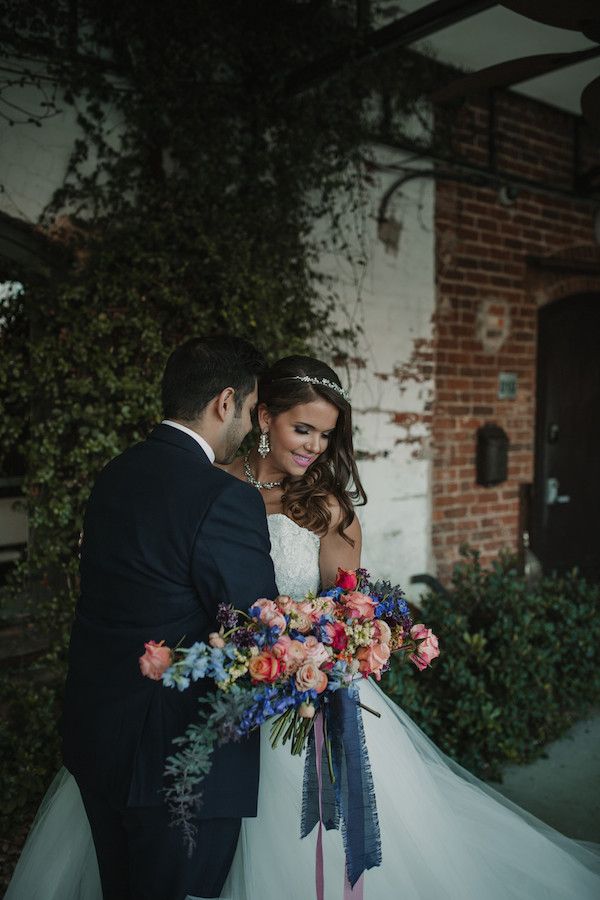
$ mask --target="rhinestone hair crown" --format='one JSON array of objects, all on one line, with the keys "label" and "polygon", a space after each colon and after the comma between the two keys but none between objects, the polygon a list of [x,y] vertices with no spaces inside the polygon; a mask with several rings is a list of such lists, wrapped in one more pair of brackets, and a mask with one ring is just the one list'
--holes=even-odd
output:
[{"label": "rhinestone hair crown", "polygon": [[350,402],[350,393],[339,385],[325,378],[320,378],[306,375],[302,376],[298,375],[299,376],[286,376],[277,380],[297,380],[308,384],[324,386],[333,390],[341,396],[348,402]]}]

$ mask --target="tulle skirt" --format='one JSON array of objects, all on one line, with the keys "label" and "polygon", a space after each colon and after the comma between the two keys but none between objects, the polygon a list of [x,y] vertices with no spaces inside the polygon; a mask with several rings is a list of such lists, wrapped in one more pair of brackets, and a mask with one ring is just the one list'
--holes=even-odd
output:
[{"label": "tulle skirt", "polygon": [[[382,865],[367,872],[364,878],[364,900],[510,900],[598,900],[600,896],[600,846],[571,840],[524,811],[441,753],[408,716],[369,680],[361,684],[361,701],[382,713],[381,718],[362,713],[376,793],[383,852]],[[300,824],[303,759],[291,756],[286,748],[270,749],[267,726],[261,737],[261,776],[257,819],[244,819],[238,847],[222,896],[223,900],[307,900],[314,896],[316,831],[300,840]],[[74,779],[63,771],[58,775],[43,802],[4,900],[102,900],[97,865],[85,814]],[[324,832],[325,900],[342,900],[344,879],[344,852],[340,832]]]}]

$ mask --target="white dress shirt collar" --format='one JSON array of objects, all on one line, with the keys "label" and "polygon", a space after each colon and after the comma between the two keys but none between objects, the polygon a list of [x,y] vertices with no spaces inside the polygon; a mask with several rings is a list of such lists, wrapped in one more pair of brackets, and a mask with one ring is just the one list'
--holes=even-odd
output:
[{"label": "white dress shirt collar", "polygon": [[189,428],[181,424],[171,420],[163,420],[161,424],[170,426],[179,430],[187,434],[195,440],[200,445],[212,464],[215,460],[215,454],[212,448],[203,437]]}]

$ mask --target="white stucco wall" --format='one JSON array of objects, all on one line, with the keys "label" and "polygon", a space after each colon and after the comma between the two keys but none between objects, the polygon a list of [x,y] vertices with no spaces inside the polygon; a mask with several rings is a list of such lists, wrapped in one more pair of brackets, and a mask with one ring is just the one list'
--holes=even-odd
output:
[{"label": "white stucco wall", "polygon": [[[74,143],[84,135],[77,122],[78,104],[72,105],[65,101],[60,91],[54,92],[50,86],[43,83],[41,89],[34,86],[15,87],[2,93],[4,98],[15,104],[22,113],[13,113],[18,120],[44,115],[44,101],[53,97],[57,113],[40,120],[40,125],[24,122],[11,126],[4,121],[0,122],[0,210],[13,217],[36,225],[56,190],[63,185]],[[115,149],[120,142],[121,130],[118,115],[107,107],[103,128],[107,140]],[[86,174],[94,170],[95,158],[93,150],[81,170]]]},{"label": "white stucco wall", "polygon": [[[62,101],[57,100],[60,110],[59,114],[45,119],[39,127],[34,124],[17,124],[11,127],[4,120],[1,125],[0,144],[0,210],[13,217],[31,223],[37,223],[43,210],[50,200],[54,192],[63,182],[74,141],[79,131],[76,121],[76,110]],[[47,96],[35,87],[13,88],[8,98],[26,112],[21,117],[27,114],[36,115],[43,113],[42,104]]]},{"label": "white stucco wall", "polygon": [[[398,172],[379,172],[368,189],[363,231],[356,227],[356,216],[346,223],[346,232],[358,258],[365,249],[366,266],[359,300],[354,268],[338,255],[324,254],[320,263],[323,271],[334,277],[342,300],[340,325],[353,317],[364,329],[346,367],[333,364],[351,388],[355,429],[355,447],[360,456],[359,469],[368,497],[368,505],[358,511],[364,534],[363,564],[374,574],[402,584],[410,598],[417,599],[423,588],[408,586],[411,574],[433,571],[431,544],[431,512],[430,405],[433,388],[431,348],[435,299],[433,179],[415,179],[406,183],[388,206],[387,214],[401,224],[397,253],[386,248],[378,236],[377,211],[382,194],[398,176]],[[382,164],[402,164],[406,159],[383,148],[374,148],[375,159]],[[424,169],[422,160],[414,168]]]}]

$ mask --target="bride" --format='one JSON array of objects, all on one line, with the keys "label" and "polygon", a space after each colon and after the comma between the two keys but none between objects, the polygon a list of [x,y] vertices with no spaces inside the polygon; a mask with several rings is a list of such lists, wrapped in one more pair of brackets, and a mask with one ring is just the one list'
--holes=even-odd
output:
[{"label": "bride", "polygon": [[[363,887],[366,900],[508,900],[515,897],[524,900],[591,900],[600,896],[600,854],[597,847],[568,839],[504,798],[443,754],[369,678],[360,683],[361,702],[381,713],[381,719],[365,713],[363,719],[373,776],[382,843],[382,865],[366,872]],[[258,447],[226,468],[232,475],[253,484],[265,501],[279,593],[298,597],[333,583],[338,566],[349,570],[359,567],[362,533],[352,505],[366,500],[353,457],[351,408],[335,372],[319,360],[298,356],[281,359],[260,379],[258,415],[261,435]],[[303,761],[283,748],[271,749],[268,724],[261,731],[261,772],[257,819],[244,819],[235,858],[221,896],[227,900],[273,900],[284,894],[287,900],[310,900],[314,895],[315,833],[300,839]],[[74,779],[63,769],[44,799],[7,893],[6,900],[101,900],[101,890],[89,827]],[[333,830],[324,834],[325,899],[336,900],[344,895],[344,851],[340,832]]]}]

